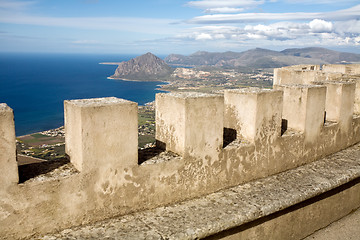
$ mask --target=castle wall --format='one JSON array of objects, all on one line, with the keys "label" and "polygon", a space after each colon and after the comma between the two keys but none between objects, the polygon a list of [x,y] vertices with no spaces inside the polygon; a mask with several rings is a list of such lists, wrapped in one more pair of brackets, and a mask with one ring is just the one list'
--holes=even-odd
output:
[{"label": "castle wall", "polygon": [[237,133],[237,138],[243,138],[252,142],[254,142],[264,136],[271,138],[272,141],[280,136],[281,130],[282,100],[282,92],[275,90],[252,88],[244,88],[246,89],[226,90],[224,94],[225,114],[224,118],[225,120],[225,127],[228,128],[235,129]]},{"label": "castle wall", "polygon": [[223,109],[223,97],[219,95],[194,93],[170,93],[168,94],[157,94],[156,97],[156,139],[165,144],[166,150],[175,152],[185,157],[189,156],[196,157],[216,156],[221,150],[223,143],[223,120],[224,116]]},{"label": "castle wall", "polygon": [[311,84],[312,81],[318,81],[325,80],[326,76],[321,72],[316,70],[300,70],[289,68],[277,68],[279,69],[274,69],[274,82],[273,80],[274,85],[278,85],[297,84]]},{"label": "castle wall", "polygon": [[292,66],[274,69],[274,80],[273,82],[274,86],[281,85],[306,84],[321,84],[321,82],[333,81],[338,82],[355,82],[355,91],[354,114],[360,114],[360,64],[328,64],[326,65],[322,65],[321,70],[319,65],[302,65]]},{"label": "castle wall", "polygon": [[331,72],[336,73],[334,72],[340,73],[353,75],[357,75],[360,74],[360,64],[326,64],[322,66],[322,70],[325,72]]},{"label": "castle wall", "polygon": [[284,97],[282,118],[287,120],[288,128],[304,133],[305,142],[311,144],[317,141],[323,127],[324,123],[325,115],[324,117],[325,112],[326,86],[302,85],[279,85],[273,87],[281,90],[284,92],[283,98]]},{"label": "castle wall", "polygon": [[137,164],[138,160],[137,153],[138,138],[137,131],[138,127],[137,120],[137,104],[126,100],[111,97],[110,98],[74,100],[64,102],[65,118],[66,152],[70,157],[71,161],[79,172],[88,172],[94,169],[109,168],[120,168],[131,167]]},{"label": "castle wall", "polygon": [[326,104],[325,108],[326,114],[326,119],[332,121],[338,122],[342,131],[348,132],[350,129],[354,111],[355,83],[343,82],[325,81],[323,82],[316,82],[316,84],[325,85],[327,90],[326,95]]},{"label": "castle wall", "polygon": [[[256,179],[282,172],[315,160],[321,157],[338,151],[360,141],[360,118],[352,115],[354,100],[354,83],[325,83],[321,86],[280,86],[280,90],[265,90],[257,89],[229,90],[222,96],[198,93],[178,93],[158,94],[156,98],[156,120],[157,140],[165,145],[167,150],[180,154],[180,157],[170,157],[157,162],[137,164],[137,104],[129,101],[113,98],[65,101],[66,150],[78,173],[54,179],[29,181],[17,185],[17,175],[15,149],[15,138],[12,111],[2,103],[0,127],[1,132],[0,147],[9,153],[0,152],[0,165],[9,177],[1,181],[0,195],[0,236],[11,239],[25,237],[41,233],[51,232],[72,226],[80,225],[114,216],[152,208],[200,196]],[[336,110],[333,118],[327,114],[326,118],[334,121],[321,124],[325,108],[328,113],[333,109],[324,107],[332,100],[324,95],[325,87],[336,100],[332,102]],[[224,127],[236,130],[238,138],[223,148],[222,134]],[[281,118],[287,117],[289,129],[281,136]],[[328,86],[336,88],[330,91]],[[292,113],[300,117],[291,117]],[[301,97],[300,103],[295,101]]]},{"label": "castle wall", "polygon": [[0,104],[0,168],[1,172],[0,177],[0,191],[1,191],[17,183],[19,179],[18,177],[16,157],[15,129],[13,113],[12,109],[5,104]]},{"label": "castle wall", "polygon": [[355,100],[354,109],[354,113],[358,115],[360,114],[360,78],[356,79],[354,79],[355,85]]}]

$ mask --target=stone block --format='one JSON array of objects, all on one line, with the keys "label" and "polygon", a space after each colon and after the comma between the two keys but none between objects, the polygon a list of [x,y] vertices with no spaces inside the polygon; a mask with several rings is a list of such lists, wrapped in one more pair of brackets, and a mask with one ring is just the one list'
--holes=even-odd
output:
[{"label": "stone block", "polygon": [[351,64],[347,65],[346,73],[352,75],[360,75],[360,64]]},{"label": "stone block", "polygon": [[354,111],[355,91],[355,83],[351,82],[322,81],[324,82],[314,82],[314,84],[323,85],[327,87],[325,108],[326,114],[326,120],[338,122],[340,127],[344,132],[348,132],[350,130],[352,123]]},{"label": "stone block", "polygon": [[354,109],[354,114],[360,115],[360,78],[354,80],[355,84],[355,92]]},{"label": "stone block", "polygon": [[296,84],[309,84],[314,81],[317,81],[320,77],[321,79],[322,75],[320,71],[314,70],[301,70],[289,68],[277,68],[279,69],[274,69],[274,77],[273,86],[277,85]]},{"label": "stone block", "polygon": [[322,69],[324,72],[339,73],[354,75],[356,75],[360,74],[360,64],[326,64],[322,66]]},{"label": "stone block", "polygon": [[1,189],[5,189],[9,186],[13,184],[17,184],[19,180],[17,163],[16,158],[16,141],[15,132],[14,117],[13,110],[4,103],[1,103],[0,106],[0,168],[1,172],[0,177],[0,183]]},{"label": "stone block", "polygon": [[223,97],[219,95],[211,94],[187,92],[181,93],[160,93],[156,95],[156,140],[166,144],[166,150],[177,153],[185,157],[189,156],[194,157],[216,156],[222,148],[223,142]]},{"label": "stone block", "polygon": [[337,73],[341,73],[345,74],[346,72],[346,65],[342,64],[324,64],[322,67],[322,71],[324,72]]},{"label": "stone block", "polygon": [[275,90],[255,88],[243,88],[245,89],[230,90],[226,90],[224,94],[225,111],[224,122],[224,128],[236,129],[238,138],[244,138],[253,142],[259,140],[270,139],[268,140],[273,141],[278,137],[280,137],[281,133],[282,108],[283,100],[283,92],[279,90]]},{"label": "stone block", "polygon": [[[274,74],[273,85],[276,86],[274,85],[291,84],[296,84],[296,83],[290,81],[292,81],[291,75],[293,70],[291,70],[283,68],[275,68],[274,70]],[[301,82],[296,82],[298,83],[297,84],[301,84]]]},{"label": "stone block", "polygon": [[326,94],[326,86],[304,85],[280,85],[275,88],[284,91],[283,100],[283,108],[282,117],[288,121],[288,127],[301,132],[305,134],[305,140],[308,144],[317,141],[324,123],[324,118]]},{"label": "stone block", "polygon": [[137,103],[113,97],[101,98],[74,100],[64,101],[65,117],[65,133],[66,153],[70,156],[70,160],[79,171],[83,172],[87,172],[97,168],[110,167],[113,169],[121,169],[133,166],[137,164],[138,146],[138,126]]}]

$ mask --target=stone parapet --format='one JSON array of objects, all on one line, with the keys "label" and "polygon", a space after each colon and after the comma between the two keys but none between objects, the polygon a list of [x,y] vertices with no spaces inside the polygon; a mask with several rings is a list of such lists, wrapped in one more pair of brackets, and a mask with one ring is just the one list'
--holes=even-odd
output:
[{"label": "stone parapet", "polygon": [[215,156],[219,154],[223,144],[223,121],[224,109],[223,97],[219,95],[201,93],[187,92],[182,93],[170,93],[166,94],[160,93],[156,95],[156,139],[165,144],[167,150],[177,153],[185,157],[189,156],[194,157],[198,157]]},{"label": "stone parapet", "polygon": [[300,70],[289,68],[276,68],[278,69],[274,69],[274,79],[273,84],[276,85],[297,84],[309,84],[313,81],[317,81],[323,79],[324,77],[321,73],[320,71],[312,70]]},{"label": "stone parapet", "polygon": [[320,136],[321,131],[324,125],[325,115],[324,117],[325,112],[326,86],[302,85],[279,85],[273,87],[281,90],[284,92],[283,98],[284,97],[283,105],[282,118],[287,120],[287,127],[295,130],[305,134],[305,139],[306,143],[313,143],[317,141]]},{"label": "stone parapet", "polygon": [[322,66],[322,71],[326,72],[339,73],[354,75],[360,74],[360,64],[326,64]]},{"label": "stone parapet", "polygon": [[326,94],[326,103],[325,107],[326,115],[326,120],[338,122],[342,131],[346,132],[350,131],[354,112],[355,87],[355,83],[349,82],[322,81],[324,82],[314,82],[314,84],[322,85],[326,86],[327,91]]},{"label": "stone parapet", "polygon": [[236,130],[238,138],[242,138],[253,142],[268,139],[272,142],[281,135],[281,123],[283,96],[282,98],[283,92],[276,90],[253,88],[243,88],[245,89],[230,90],[226,90],[224,94],[225,114],[224,121],[224,127]]},{"label": "stone parapet", "polygon": [[[327,87],[326,114],[327,120],[332,121],[341,122],[343,131],[348,131],[350,119],[353,114],[360,115],[360,64],[326,64],[321,66],[314,65],[316,66],[306,65],[292,66],[274,69],[274,87],[281,85],[308,84],[312,84],[323,85]],[[342,81],[346,85],[340,86],[340,85]],[[353,89],[352,82],[355,86],[355,91]],[[353,103],[348,102],[349,98]]]},{"label": "stone parapet", "polygon": [[97,168],[104,168],[123,169],[126,167],[137,165],[137,149],[138,143],[137,128],[138,130],[137,104],[126,100],[111,97],[109,98],[87,99],[64,101],[65,118],[66,152],[70,157],[71,162],[80,172],[84,171],[87,172]]},{"label": "stone parapet", "polygon": [[52,235],[41,236],[43,240],[78,238],[93,239],[105,236],[109,238],[134,239],[202,239],[207,237],[211,239],[293,239],[302,239],[315,231],[348,214],[360,206],[360,146],[358,144],[343,151],[306,165],[268,177],[230,188],[195,199],[168,206],[140,212],[130,215],[117,217],[86,226],[68,229]]},{"label": "stone parapet", "polygon": [[[70,157],[69,167],[73,166],[78,170],[65,175],[48,173],[20,184],[16,184],[17,180],[15,149],[15,134],[12,110],[2,103],[0,109],[0,165],[6,174],[1,176],[0,197],[0,236],[10,239],[24,238],[122,215],[191,199],[283,172],[311,162],[360,142],[360,116],[353,116],[356,91],[354,82],[321,82],[322,86],[278,86],[283,90],[250,89],[226,90],[224,96],[199,93],[164,93],[156,95],[156,139],[167,151],[157,156],[157,160],[138,164],[137,135],[137,103],[115,98],[90,99],[65,101],[66,151]],[[224,144],[223,134],[226,129],[235,130],[237,138]],[[282,118],[288,119],[288,129],[281,135]],[[321,126],[323,121],[324,107],[327,113],[325,125]],[[326,88],[326,97],[324,101],[324,88]],[[46,178],[50,175],[56,177]],[[263,209],[267,206],[265,201]]]},{"label": "stone parapet", "polygon": [[0,191],[5,190],[10,186],[18,183],[19,179],[18,174],[16,156],[16,143],[15,134],[14,117],[13,110],[4,103],[0,103],[0,168],[1,172],[0,177]]}]

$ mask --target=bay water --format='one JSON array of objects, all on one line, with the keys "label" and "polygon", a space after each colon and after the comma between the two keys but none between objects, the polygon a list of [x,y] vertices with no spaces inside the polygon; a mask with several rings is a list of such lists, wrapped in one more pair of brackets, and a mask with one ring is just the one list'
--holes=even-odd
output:
[{"label": "bay water", "polygon": [[103,65],[98,63],[103,62],[119,62],[128,60],[136,56],[133,55],[102,55],[80,54],[46,54],[0,53],[0,103],[6,103],[14,110],[16,135],[19,136],[45,130],[56,128],[64,124],[63,101],[73,99],[108,97],[112,96],[137,102],[140,105],[153,101],[156,93],[161,91],[155,90],[161,82],[138,82],[106,79],[113,74],[117,66],[113,65]]}]

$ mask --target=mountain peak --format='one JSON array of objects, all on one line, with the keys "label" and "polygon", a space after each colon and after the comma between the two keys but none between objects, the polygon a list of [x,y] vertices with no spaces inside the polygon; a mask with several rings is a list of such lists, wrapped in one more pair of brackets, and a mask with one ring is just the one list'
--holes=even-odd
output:
[{"label": "mountain peak", "polygon": [[150,52],[147,52],[147,53],[140,56],[135,57],[134,60],[137,59],[157,59],[161,60],[161,59],[157,57],[157,56]]},{"label": "mountain peak", "polygon": [[147,53],[140,56],[138,57],[146,56],[157,57],[157,56],[150,52],[147,52]]},{"label": "mountain peak", "polygon": [[150,52],[132,59],[126,62],[120,63],[117,68],[114,75],[111,77],[119,79],[138,80],[145,81],[158,80],[163,79],[167,77],[172,73],[174,69],[169,66],[161,59],[155,55]]},{"label": "mountain peak", "polygon": [[209,53],[206,51],[198,51],[190,55],[193,56],[199,56],[204,55]]}]

